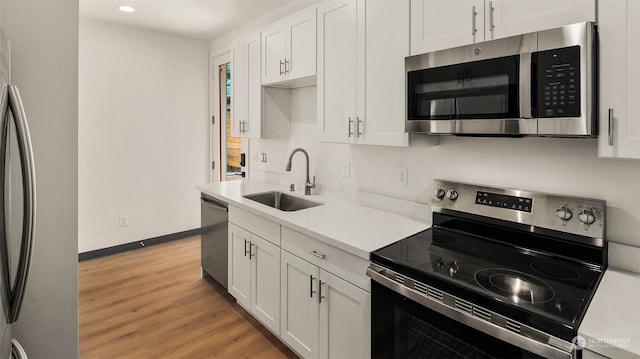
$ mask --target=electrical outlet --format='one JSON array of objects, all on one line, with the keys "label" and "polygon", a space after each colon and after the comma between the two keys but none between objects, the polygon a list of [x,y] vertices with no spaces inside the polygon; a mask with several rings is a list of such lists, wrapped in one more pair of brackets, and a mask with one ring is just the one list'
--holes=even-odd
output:
[{"label": "electrical outlet", "polygon": [[350,178],[350,162],[348,161],[344,161],[342,164],[342,177],[345,178]]},{"label": "electrical outlet", "polygon": [[129,220],[128,215],[120,215],[119,218],[119,226],[122,227],[128,226],[129,222]]},{"label": "electrical outlet", "polygon": [[402,186],[407,186],[408,184],[408,168],[404,167],[398,167],[397,177],[398,181],[398,184]]}]

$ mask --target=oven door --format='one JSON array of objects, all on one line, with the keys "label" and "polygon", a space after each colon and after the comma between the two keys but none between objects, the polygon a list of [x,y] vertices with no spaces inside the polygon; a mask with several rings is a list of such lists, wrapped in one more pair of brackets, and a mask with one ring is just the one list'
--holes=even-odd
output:
[{"label": "oven door", "polygon": [[554,353],[544,356],[538,355],[466,325],[437,312],[398,293],[372,279],[372,358],[427,358],[431,359],[486,358],[506,359],[551,357],[558,358],[575,358],[569,353]]}]

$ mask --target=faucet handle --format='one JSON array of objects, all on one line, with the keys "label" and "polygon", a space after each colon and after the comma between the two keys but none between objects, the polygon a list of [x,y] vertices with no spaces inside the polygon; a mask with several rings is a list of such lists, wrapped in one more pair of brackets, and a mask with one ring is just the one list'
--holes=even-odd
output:
[{"label": "faucet handle", "polygon": [[311,184],[310,182],[310,187],[313,188],[317,187],[316,186],[316,178],[314,174]]},{"label": "faucet handle", "polygon": [[295,185],[296,184],[292,183],[290,185],[290,191],[293,192],[295,191]]}]

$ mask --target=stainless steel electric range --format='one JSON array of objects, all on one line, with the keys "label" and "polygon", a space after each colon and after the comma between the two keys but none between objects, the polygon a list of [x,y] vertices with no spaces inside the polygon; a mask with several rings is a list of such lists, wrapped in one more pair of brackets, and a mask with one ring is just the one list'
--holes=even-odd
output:
[{"label": "stainless steel electric range", "polygon": [[581,358],[580,346],[575,345],[578,328],[607,265],[607,243],[605,239],[605,201],[570,197],[499,188],[494,188],[436,180],[431,200],[434,210],[432,228],[375,251],[371,257],[372,263],[366,274],[372,278],[372,356],[378,358],[429,358],[433,359],[472,358]]}]

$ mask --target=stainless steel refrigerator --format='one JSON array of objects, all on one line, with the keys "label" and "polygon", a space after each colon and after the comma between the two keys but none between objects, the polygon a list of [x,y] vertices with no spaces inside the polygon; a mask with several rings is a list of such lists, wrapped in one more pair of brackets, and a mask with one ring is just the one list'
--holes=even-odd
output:
[{"label": "stainless steel refrigerator", "polygon": [[2,302],[0,313],[0,359],[11,358],[26,358],[26,354],[18,342],[12,338],[11,324],[18,321],[29,273],[35,228],[36,199],[35,172],[31,142],[25,111],[17,88],[10,83],[10,46],[0,27],[0,209],[0,295]]}]

